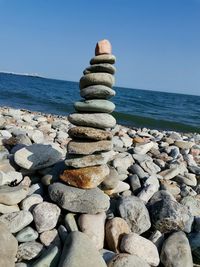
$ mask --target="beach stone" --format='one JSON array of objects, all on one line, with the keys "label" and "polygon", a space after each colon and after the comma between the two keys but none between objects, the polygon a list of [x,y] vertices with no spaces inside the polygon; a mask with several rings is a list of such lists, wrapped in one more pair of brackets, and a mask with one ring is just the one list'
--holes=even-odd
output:
[{"label": "beach stone", "polygon": [[108,99],[112,97],[116,94],[114,90],[109,87],[102,85],[92,85],[94,86],[89,86],[83,89],[81,89],[80,94],[80,96],[86,99]]},{"label": "beach stone", "polygon": [[129,177],[128,177],[131,189],[133,192],[133,193],[137,193],[141,187],[141,185],[139,177],[138,178],[137,174],[135,174],[131,175],[133,174],[129,175]]},{"label": "beach stone", "polygon": [[96,188],[104,179],[109,173],[109,167],[106,165],[99,165],[101,166],[96,166],[88,167],[77,169],[69,169],[65,170],[63,174],[60,177],[61,180],[69,184],[70,185],[80,188],[87,189]]},{"label": "beach stone", "polygon": [[149,174],[143,170],[140,166],[141,165],[134,163],[136,164],[134,164],[129,167],[129,171],[134,174],[135,174],[141,179],[145,179],[149,177]]},{"label": "beach stone", "polygon": [[145,144],[141,143],[137,144],[134,148],[134,153],[137,154],[143,155],[147,153],[149,151],[154,147],[154,142],[150,141],[152,142],[144,143]]},{"label": "beach stone", "polygon": [[198,198],[196,198],[191,196],[187,196],[183,198],[181,198],[183,199],[179,202],[183,205],[187,207],[188,207],[189,211],[191,212],[192,216],[200,216],[200,199]]},{"label": "beach stone", "polygon": [[115,256],[117,254],[112,251],[106,249],[102,249],[99,251],[103,258],[106,263],[110,262]]},{"label": "beach stone", "polygon": [[141,161],[140,165],[144,170],[145,171],[150,175],[156,174],[157,173],[161,171],[160,167],[153,162],[148,160],[146,160],[142,162]]},{"label": "beach stone", "polygon": [[143,185],[143,189],[141,190],[137,196],[140,199],[145,203],[147,203],[151,198],[154,194],[155,193],[159,190],[160,185],[158,180],[157,177],[152,175],[148,178],[147,179]]},{"label": "beach stone", "polygon": [[111,151],[99,153],[99,154],[90,155],[82,156],[76,156],[72,157],[72,155],[70,155],[66,158],[65,163],[66,166],[76,168],[81,168],[93,166],[98,165],[103,165],[112,160],[117,153],[111,150]]},{"label": "beach stone", "polygon": [[109,169],[110,170],[109,173],[104,179],[101,184],[101,189],[104,190],[108,190],[115,189],[117,186],[119,182],[119,177],[118,173],[115,168],[110,166]]},{"label": "beach stone", "polygon": [[44,136],[43,132],[42,132],[39,130],[35,130],[31,136],[32,141],[35,143],[39,144],[44,142]]},{"label": "beach stone", "polygon": [[184,184],[181,184],[181,193],[180,193],[182,197],[191,196],[196,196],[197,194],[197,192],[191,188],[191,187]]},{"label": "beach stone", "polygon": [[153,242],[157,248],[158,250],[158,252],[160,252],[164,241],[165,240],[164,233],[163,235],[160,231],[156,230],[151,234],[151,237],[150,235],[149,240]]},{"label": "beach stone", "polygon": [[162,249],[160,259],[164,266],[189,267],[193,267],[193,263],[190,245],[186,236],[185,233],[181,232],[177,232],[172,234],[171,234],[164,243]]},{"label": "beach stone", "polygon": [[0,186],[3,185],[11,185],[13,183],[20,183],[22,181],[23,177],[21,173],[20,172],[12,171],[5,173],[1,171],[0,172]]},{"label": "beach stone", "polygon": [[21,203],[21,209],[23,210],[32,211],[33,208],[38,204],[42,202],[43,202],[43,197],[42,199],[41,195],[37,194],[32,194],[32,195],[25,198]]},{"label": "beach stone", "polygon": [[135,233],[128,233],[130,234],[125,234],[122,238],[120,247],[122,252],[126,252],[130,254],[135,255],[147,262],[150,266],[158,266],[160,261],[158,251],[156,246],[149,240],[143,237],[142,237]]},{"label": "beach stone", "polygon": [[11,165],[10,160],[6,159],[2,159],[4,160],[0,160],[0,171],[4,172],[5,173],[12,171],[15,171],[15,168]]},{"label": "beach stone", "polygon": [[115,108],[115,104],[107,100],[99,99],[95,99],[91,100],[88,100],[75,102],[74,105],[75,110],[79,112],[94,112],[111,113]]},{"label": "beach stone", "polygon": [[127,234],[131,232],[130,228],[126,221],[123,219],[119,217],[116,217],[112,219],[107,221],[105,229],[106,229],[106,241],[109,249],[115,252],[120,252],[120,247],[121,240],[124,234]]},{"label": "beach stone", "polygon": [[94,244],[98,251],[104,247],[104,233],[105,229],[104,225],[105,225],[106,216],[105,212],[102,212],[94,215],[86,214],[81,214],[78,220],[78,224],[81,231],[82,232],[86,234],[94,243]]},{"label": "beach stone", "polygon": [[111,44],[108,40],[104,39],[105,40],[102,40],[98,42],[97,43],[95,49],[95,56],[103,54],[111,54],[112,52],[112,48]]},{"label": "beach stone", "polygon": [[38,242],[34,241],[30,241],[32,242],[26,242],[19,245],[16,258],[17,256],[18,261],[27,260],[31,260],[39,256],[42,251],[43,247],[43,245]]},{"label": "beach stone", "polygon": [[112,115],[104,113],[73,113],[68,116],[68,119],[72,124],[80,126],[87,126],[97,128],[101,128],[103,129],[108,128],[112,128],[116,125],[116,121],[114,117]]},{"label": "beach stone", "polygon": [[105,267],[107,266],[102,257],[95,247],[94,247],[93,243],[86,234],[76,231],[77,232],[72,232],[67,236],[62,253],[60,261],[58,267],[76,267],[80,266],[95,267],[93,266],[100,267]]},{"label": "beach stone", "polygon": [[169,191],[172,195],[177,196],[181,192],[180,188],[175,181],[167,180],[160,180],[160,188],[161,190],[165,190]]},{"label": "beach stone", "polygon": [[60,209],[57,205],[47,202],[43,202],[39,204],[33,209],[33,217],[38,234],[39,233],[41,233],[45,231],[53,229],[56,225],[60,214]]},{"label": "beach stone", "polygon": [[65,216],[64,221],[65,225],[68,231],[70,232],[74,231],[78,231],[78,228],[77,223],[75,218],[76,214],[74,213],[69,213]]},{"label": "beach stone", "polygon": [[62,208],[72,212],[81,213],[95,214],[104,211],[108,210],[110,204],[109,201],[109,197],[106,195],[99,189],[98,188],[87,190],[76,188],[62,184],[63,183],[54,183],[54,184],[48,186],[49,195],[52,201],[56,202]]},{"label": "beach stone", "polygon": [[175,146],[176,146],[182,149],[190,149],[193,145],[194,147],[195,143],[190,141],[177,140],[176,142],[175,140]]},{"label": "beach stone", "polygon": [[108,267],[150,267],[150,265],[141,258],[135,255],[132,255],[124,253],[119,253],[121,254],[117,254],[108,264]]},{"label": "beach stone", "polygon": [[191,173],[188,173],[184,175],[178,175],[173,179],[176,181],[181,184],[183,183],[190,186],[196,186],[197,184],[197,182],[196,175]]},{"label": "beach stone", "polygon": [[37,231],[36,231],[31,227],[29,226],[22,229],[22,230],[17,233],[16,238],[18,241],[19,242],[27,242],[36,240],[38,238],[38,234]]},{"label": "beach stone", "polygon": [[4,214],[18,211],[20,210],[18,205],[13,205],[11,206],[3,204],[0,204],[0,214]]},{"label": "beach stone", "polygon": [[27,226],[33,221],[33,217],[31,213],[28,211],[21,211],[17,212],[14,212],[6,214],[0,216],[0,222],[5,223],[11,233],[16,233],[18,232]]},{"label": "beach stone", "polygon": [[112,189],[108,190],[104,190],[105,193],[110,196],[110,195],[117,194],[122,192],[127,191],[130,189],[130,185],[127,183],[120,181],[119,181],[116,187]]},{"label": "beach stone", "polygon": [[118,173],[118,174],[122,174],[127,173],[127,169],[133,164],[133,159],[129,153],[125,152],[124,153],[120,153],[117,155],[116,156],[112,163],[113,167],[115,167]]},{"label": "beach stone", "polygon": [[136,233],[141,234],[146,231],[151,227],[151,224],[149,214],[147,209],[144,204],[142,200],[141,200],[137,197],[133,196],[129,196],[127,197],[122,197],[120,200],[118,209],[119,209],[120,216],[127,222],[131,230],[131,231]]},{"label": "beach stone", "polygon": [[0,266],[10,267],[14,267],[15,265],[15,257],[17,253],[18,245],[18,243],[16,239],[10,232],[5,223],[0,223],[0,262]]},{"label": "beach stone", "polygon": [[133,154],[132,156],[135,161],[136,159],[136,162],[140,164],[141,163],[144,161],[149,161],[153,162],[152,156],[151,158],[148,154],[143,154],[145,155],[141,154]]},{"label": "beach stone", "polygon": [[94,57],[90,60],[90,64],[92,65],[94,64],[98,64],[105,63],[114,64],[116,60],[115,56],[110,54],[101,54],[103,55],[98,55]]},{"label": "beach stone", "polygon": [[180,168],[177,166],[173,167],[169,169],[167,169],[158,173],[158,175],[162,176],[164,178],[162,179],[168,180],[172,179],[180,173]]},{"label": "beach stone", "polygon": [[189,239],[190,247],[192,251],[192,255],[193,257],[194,263],[200,264],[200,233],[194,232],[195,233],[190,233],[188,237]]},{"label": "beach stone", "polygon": [[108,73],[89,73],[91,74],[87,74],[83,76],[82,76],[79,83],[80,89],[84,89],[86,87],[94,85],[103,85],[112,88],[115,82],[115,80],[114,76]]},{"label": "beach stone", "polygon": [[84,76],[85,74],[94,73],[100,72],[109,73],[113,75],[115,74],[116,70],[116,68],[112,65],[108,63],[104,63],[100,64],[94,64],[86,68],[83,72]]},{"label": "beach stone", "polygon": [[58,228],[59,237],[61,238],[62,243],[64,243],[68,234],[68,232],[64,225],[60,225]]},{"label": "beach stone", "polygon": [[90,127],[84,127],[78,126],[80,127],[74,127],[70,129],[69,129],[68,133],[71,138],[76,138],[87,139],[96,141],[105,140],[111,140],[112,138],[112,134],[109,132],[104,130],[92,128]]},{"label": "beach stone", "polygon": [[108,151],[112,150],[113,146],[112,141],[108,140],[102,140],[100,141],[94,141],[90,142],[78,141],[70,141],[67,146],[67,150],[69,154],[73,154],[88,155],[95,153],[95,152]]},{"label": "beach stone", "polygon": [[1,204],[10,205],[15,205],[22,201],[27,195],[29,190],[26,186],[20,185],[13,187],[12,187],[5,185],[0,187],[0,202]]},{"label": "beach stone", "polygon": [[60,240],[58,235],[58,231],[55,229],[51,229],[53,230],[49,230],[41,233],[40,236],[40,240],[43,245],[47,247],[54,243],[58,242],[59,244]]},{"label": "beach stone", "polygon": [[149,206],[148,206],[151,219],[153,226],[162,233],[167,233],[173,231],[177,231],[182,230],[186,232],[190,232],[191,230],[191,226],[193,221],[193,217],[188,208],[177,202],[175,200],[171,194],[164,190],[163,190],[156,192],[149,202]]}]

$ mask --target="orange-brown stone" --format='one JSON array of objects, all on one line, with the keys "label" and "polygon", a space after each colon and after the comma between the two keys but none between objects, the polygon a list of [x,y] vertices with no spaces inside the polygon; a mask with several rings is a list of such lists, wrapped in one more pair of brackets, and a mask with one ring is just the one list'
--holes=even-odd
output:
[{"label": "orange-brown stone", "polygon": [[112,49],[111,44],[109,41],[104,39],[104,40],[99,41],[96,45],[95,52],[96,57],[97,55],[106,54],[110,54],[112,53]]},{"label": "orange-brown stone", "polygon": [[109,167],[106,165],[99,165],[101,166],[96,166],[88,167],[77,169],[69,169],[65,170],[63,174],[60,177],[61,180],[71,185],[79,188],[86,189],[96,188],[104,179],[109,173]]}]

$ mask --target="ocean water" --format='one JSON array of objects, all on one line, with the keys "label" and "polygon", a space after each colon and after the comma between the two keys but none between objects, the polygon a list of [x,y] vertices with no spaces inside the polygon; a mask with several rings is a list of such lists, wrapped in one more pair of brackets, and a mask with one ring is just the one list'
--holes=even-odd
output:
[{"label": "ocean water", "polygon": [[[119,87],[115,87],[116,95],[112,100],[116,105],[116,109],[113,114],[117,120],[118,123],[130,126],[143,127],[147,127],[155,129],[174,130],[182,132],[200,132],[200,96],[167,93],[137,89],[131,89]],[[72,103],[80,99],[78,82],[74,82],[51,79],[22,75],[9,74],[5,73],[0,73],[0,106],[7,106],[15,108],[22,108],[34,111],[38,111],[48,113],[62,115],[67,115],[74,111]]]}]

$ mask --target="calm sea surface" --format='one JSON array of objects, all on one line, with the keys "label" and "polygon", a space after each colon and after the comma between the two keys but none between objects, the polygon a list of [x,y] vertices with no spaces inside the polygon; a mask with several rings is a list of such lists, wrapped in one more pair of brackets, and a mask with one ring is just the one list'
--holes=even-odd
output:
[{"label": "calm sea surface", "polygon": [[[126,125],[141,127],[148,127],[158,129],[169,129],[186,132],[200,132],[200,96],[185,95],[142,90],[140,89],[131,89],[119,87],[115,87],[116,95],[112,100],[116,105],[116,112],[113,114],[119,123]],[[0,106],[8,106],[16,108],[22,108],[30,110],[62,115],[66,115],[74,111],[73,106],[73,102],[80,99],[78,83],[74,82],[50,79],[28,76],[10,74],[0,73]]]}]

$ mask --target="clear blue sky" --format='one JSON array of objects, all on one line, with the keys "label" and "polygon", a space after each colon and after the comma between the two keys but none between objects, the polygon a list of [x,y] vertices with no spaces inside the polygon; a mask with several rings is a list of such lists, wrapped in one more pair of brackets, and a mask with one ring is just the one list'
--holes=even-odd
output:
[{"label": "clear blue sky", "polygon": [[112,42],[113,52],[117,57],[117,64],[116,85],[133,88],[138,88],[200,95],[200,0],[0,0],[0,71],[8,71],[28,73],[37,73],[47,77],[67,80],[78,81],[82,74],[82,70],[88,65],[90,59],[93,55],[96,41],[106,38]]}]

